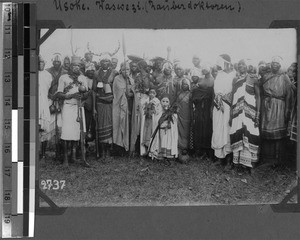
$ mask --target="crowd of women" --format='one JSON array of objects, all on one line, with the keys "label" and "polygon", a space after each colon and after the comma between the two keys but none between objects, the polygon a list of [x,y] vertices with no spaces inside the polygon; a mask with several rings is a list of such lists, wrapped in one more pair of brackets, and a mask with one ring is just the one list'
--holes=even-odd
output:
[{"label": "crowd of women", "polygon": [[[100,62],[93,61],[93,52],[87,52],[83,59],[77,56],[66,57],[62,59],[60,54],[55,54],[52,61],[53,66],[45,71],[45,61],[39,56],[39,114],[41,149],[41,157],[45,158],[46,148],[54,137],[59,137],[57,152],[61,152],[64,166],[75,160],[78,141],[83,140],[80,131],[85,133],[85,146],[88,147],[90,141],[95,141],[97,155],[103,159],[113,154],[127,154],[144,156],[163,161],[167,164],[174,160],[184,163],[188,162],[190,155],[210,160],[227,168],[242,166],[249,170],[259,163],[270,162],[274,164],[284,163],[287,141],[296,141],[297,118],[296,113],[296,98],[297,64],[293,63],[286,71],[282,69],[283,58],[276,56],[266,62],[262,61],[257,66],[248,59],[243,59],[234,64],[228,54],[221,54],[213,66],[201,61],[198,55],[192,57],[193,68],[185,69],[177,58],[173,61],[159,57],[148,60],[132,55],[127,56],[129,60],[120,63],[120,70],[117,70],[118,60],[108,53],[100,55]],[[84,108],[84,115],[81,119],[85,125],[82,129],[78,120],[79,107]]]}]

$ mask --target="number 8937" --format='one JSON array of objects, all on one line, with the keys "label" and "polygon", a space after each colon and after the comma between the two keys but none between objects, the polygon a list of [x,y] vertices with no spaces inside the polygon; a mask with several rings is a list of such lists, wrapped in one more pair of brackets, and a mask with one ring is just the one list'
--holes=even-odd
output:
[{"label": "number 8937", "polygon": [[50,179],[46,180],[41,180],[42,189],[47,190],[62,190],[65,186],[65,180],[55,180]]}]

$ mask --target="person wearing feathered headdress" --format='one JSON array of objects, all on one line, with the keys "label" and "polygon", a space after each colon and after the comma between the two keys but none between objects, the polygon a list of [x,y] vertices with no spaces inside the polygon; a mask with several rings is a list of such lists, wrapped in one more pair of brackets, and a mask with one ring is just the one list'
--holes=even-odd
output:
[{"label": "person wearing feathered headdress", "polygon": [[39,87],[39,118],[40,134],[41,150],[41,154],[42,158],[46,158],[46,151],[47,143],[50,139],[50,126],[51,120],[49,106],[48,93],[51,86],[52,78],[51,74],[47,71],[44,69],[45,65],[45,62],[41,55],[38,59],[39,69],[38,75]]},{"label": "person wearing feathered headdress", "polygon": [[262,82],[262,94],[261,119],[262,154],[262,156],[265,161],[272,160],[271,163],[276,165],[278,164],[282,164],[285,156],[285,140],[288,135],[288,124],[292,107],[293,92],[292,91],[292,84],[287,74],[281,71],[283,60],[279,55],[272,58],[271,65],[271,72],[264,75]]},{"label": "person wearing feathered headdress", "polygon": [[[80,68],[81,62],[80,57],[73,55],[71,58],[71,62],[70,69],[69,73],[62,75],[59,79],[57,93],[57,97],[63,100],[62,117],[62,129],[61,138],[63,141],[64,148],[64,152],[63,165],[67,167],[69,163],[68,156],[68,149],[71,148],[71,162],[75,161],[76,157],[76,149],[78,142],[80,139],[80,123],[77,121],[78,117],[78,105],[80,99],[84,100],[89,96],[87,80],[85,76],[81,74]],[[80,88],[85,93],[83,94],[79,92]]]}]

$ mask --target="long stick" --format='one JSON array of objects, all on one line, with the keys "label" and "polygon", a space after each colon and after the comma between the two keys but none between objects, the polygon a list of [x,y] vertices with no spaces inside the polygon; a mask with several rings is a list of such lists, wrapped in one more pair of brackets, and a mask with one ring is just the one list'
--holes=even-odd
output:
[{"label": "long stick", "polygon": [[84,140],[85,142],[85,136],[83,122],[83,118],[82,114],[83,114],[81,107],[81,100],[79,100],[79,112],[80,128],[80,137],[81,151],[81,155],[83,163],[85,167],[90,167],[90,166],[86,160],[86,152],[85,145]]},{"label": "long stick", "polygon": [[55,113],[55,147],[56,151],[55,156],[56,154],[56,160],[58,161],[59,156],[58,151],[59,153],[58,142],[58,133],[57,118],[57,102],[58,101],[54,100],[55,108],[56,106]]},{"label": "long stick", "polygon": [[96,112],[95,107],[96,109],[96,96],[95,92],[93,92],[93,115],[96,127],[96,129],[95,134],[96,134],[95,138],[96,152],[96,156],[98,160],[99,156],[99,145],[98,126],[99,128],[98,123],[98,117],[97,112],[95,115],[94,113]]}]

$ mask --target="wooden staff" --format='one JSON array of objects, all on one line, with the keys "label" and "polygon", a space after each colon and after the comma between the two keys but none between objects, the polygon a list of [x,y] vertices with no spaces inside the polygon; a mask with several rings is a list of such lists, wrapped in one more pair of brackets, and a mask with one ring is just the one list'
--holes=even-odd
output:
[{"label": "wooden staff", "polygon": [[[82,104],[81,97],[78,101],[78,114],[77,121],[79,121],[80,125],[80,140],[81,152],[81,156],[83,163],[84,166],[86,167],[90,167],[90,166],[86,160],[86,156],[85,141],[84,123],[83,118],[83,110],[81,106]],[[82,97],[83,95],[86,90],[86,88],[82,86],[79,89],[79,93],[80,93]]]}]

